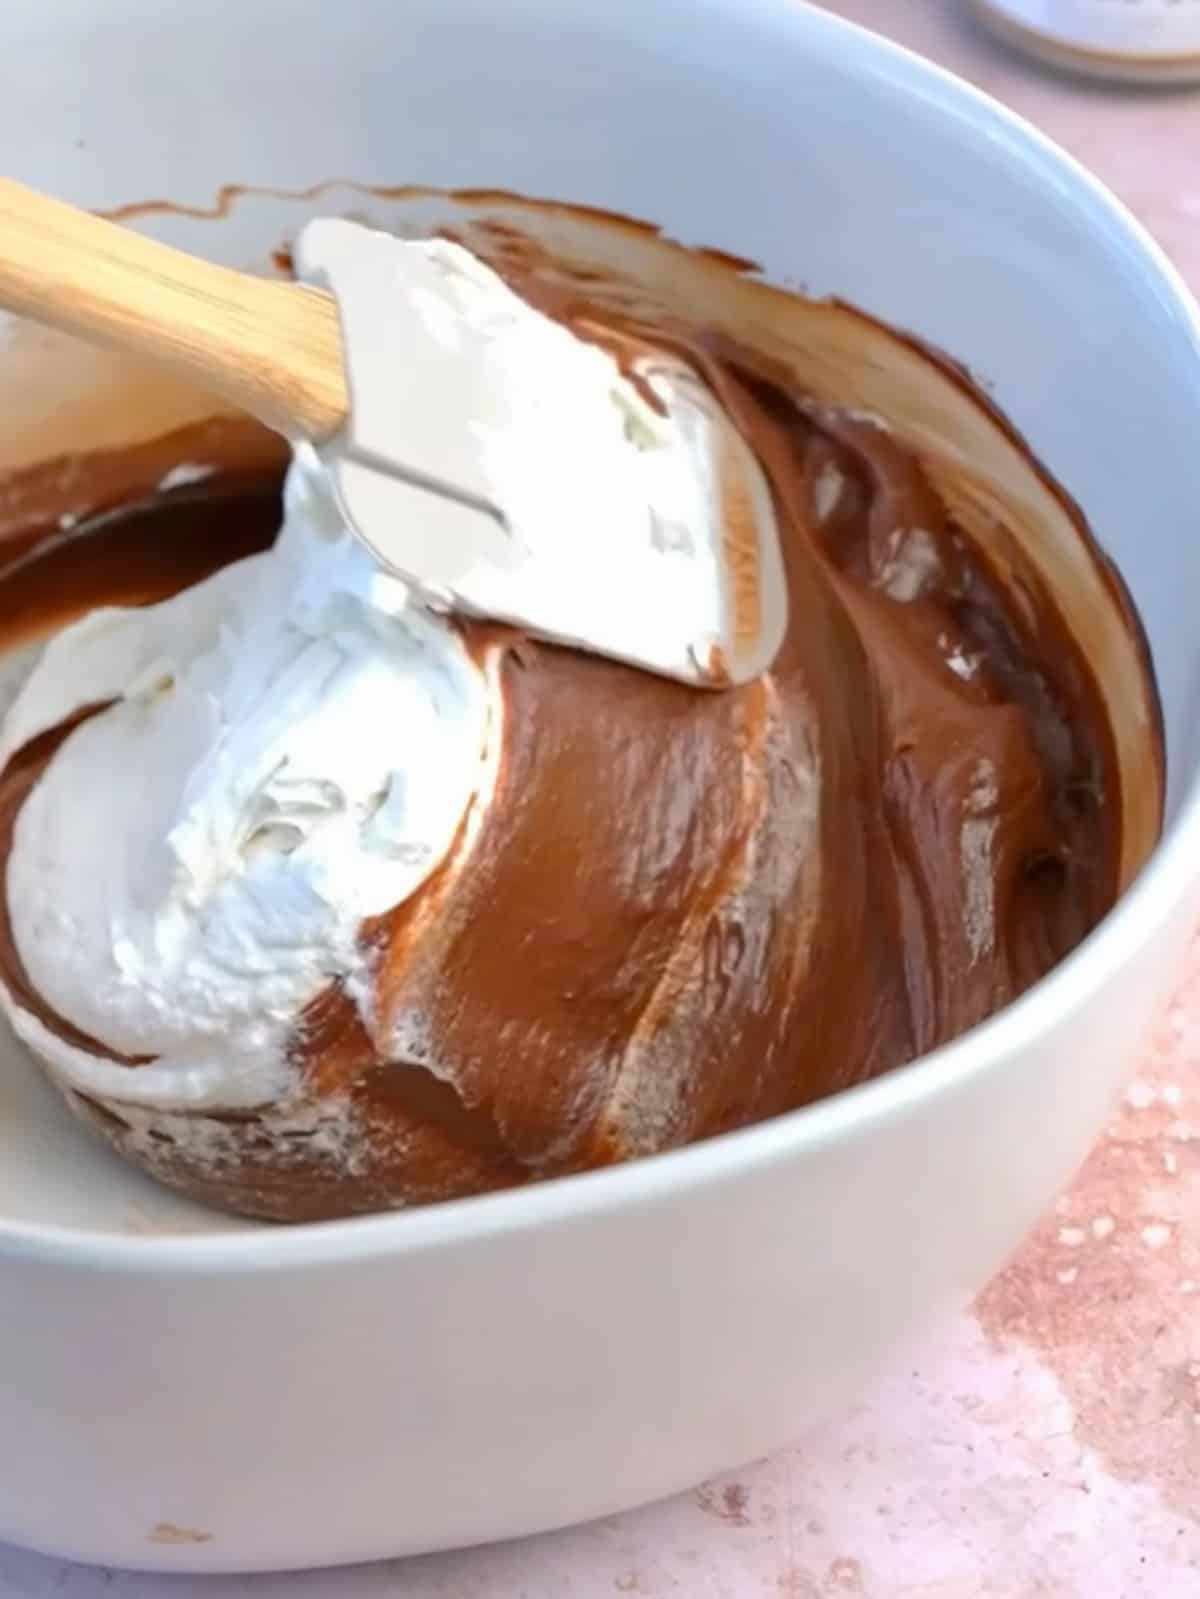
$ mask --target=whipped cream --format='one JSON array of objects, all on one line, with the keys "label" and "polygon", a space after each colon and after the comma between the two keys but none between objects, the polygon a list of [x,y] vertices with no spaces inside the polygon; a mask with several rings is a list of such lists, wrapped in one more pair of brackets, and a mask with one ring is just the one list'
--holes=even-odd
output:
[{"label": "whipped cream", "polygon": [[[345,221],[321,219],[308,224],[295,245],[297,272],[335,294],[339,305],[352,401],[348,424],[322,451],[348,519],[387,565],[415,584],[431,604],[521,624],[538,634],[696,684],[745,680],[769,666],[786,628],[786,591],[769,484],[754,454],[690,366],[665,352],[628,340],[629,379],[613,354],[532,307],[470,251],[442,239],[407,241]],[[453,486],[476,507],[433,495],[412,480]]]},{"label": "whipped cream", "polygon": [[369,1021],[370,976],[361,923],[407,899],[443,860],[485,773],[483,756],[500,710],[497,690],[452,623],[415,604],[404,584],[383,572],[345,527],[316,456],[302,446],[287,476],[284,526],[272,551],[240,561],[165,603],[137,610],[102,609],[67,629],[47,646],[0,731],[0,766],[31,738],[89,705],[114,702],[70,733],[21,807],[9,862],[6,888],[15,943],[31,983],[52,1010],[113,1053],[152,1058],[135,1071],[64,1043],[5,995],[14,1029],[73,1087],[137,1105],[244,1108],[285,1097],[295,1075],[287,1054],[304,1008],[334,980],[346,985]]}]

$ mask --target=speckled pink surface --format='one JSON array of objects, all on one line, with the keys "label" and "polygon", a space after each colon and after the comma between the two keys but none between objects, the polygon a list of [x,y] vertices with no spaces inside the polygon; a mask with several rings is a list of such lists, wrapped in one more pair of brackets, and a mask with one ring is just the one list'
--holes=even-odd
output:
[{"label": "speckled pink surface", "polygon": [[[0,1599],[66,1595],[83,1599],[383,1599],[617,1599],[621,1594],[683,1599],[742,1599],[751,1596],[884,1599],[1187,1599],[1200,1594],[1200,944],[1193,977],[1178,996],[1131,1082],[1124,1103],[1081,1175],[1009,1270],[992,1284],[976,1307],[884,1380],[871,1398],[788,1452],[666,1504],[525,1543],[344,1572],[250,1579],[165,1579],[89,1571],[0,1548]],[[1121,92],[1058,80],[987,42],[964,18],[961,0],[840,0],[831,7],[940,60],[1028,115],[1097,170],[1147,224],[1200,290],[1200,92]]]}]

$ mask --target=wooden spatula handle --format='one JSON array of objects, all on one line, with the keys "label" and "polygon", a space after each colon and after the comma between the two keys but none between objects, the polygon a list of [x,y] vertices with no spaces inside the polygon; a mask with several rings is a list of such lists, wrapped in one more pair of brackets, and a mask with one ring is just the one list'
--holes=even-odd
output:
[{"label": "wooden spatula handle", "polygon": [[330,295],[308,286],[261,278],[210,263],[36,192],[12,180],[0,179],[0,306],[94,340],[163,361],[287,435],[321,440],[335,432],[347,416],[348,399],[337,305]]}]

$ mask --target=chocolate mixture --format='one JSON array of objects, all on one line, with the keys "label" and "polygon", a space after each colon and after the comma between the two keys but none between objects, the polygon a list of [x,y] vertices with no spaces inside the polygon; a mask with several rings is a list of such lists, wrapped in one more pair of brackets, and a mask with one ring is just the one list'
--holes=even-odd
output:
[{"label": "chocolate mixture", "polygon": [[[496,793],[478,828],[415,897],[363,932],[378,954],[378,1024],[369,1038],[350,1000],[333,988],[314,1006],[295,1050],[311,1096],[348,1096],[367,1161],[348,1174],[316,1155],[280,1150],[265,1118],[224,1118],[247,1136],[203,1170],[169,1149],[153,1169],[198,1196],[267,1216],[325,1215],[505,1186],[671,1146],[771,1115],[886,1071],[957,1035],[1022,992],[1087,934],[1118,894],[1122,820],[1113,739],[1094,679],[1048,593],[1029,572],[1007,586],[936,495],[919,462],[876,417],[819,406],[781,372],[723,337],[671,330],[670,343],[699,367],[760,454],[778,499],[790,593],[790,634],[772,673],[744,689],[710,695],[482,624],[465,626],[479,646],[503,637],[506,719]],[[270,541],[279,517],[276,479],[222,478],[139,507],[0,579],[0,645],[26,627],[30,611],[59,622],[94,605],[149,602]],[[532,279],[517,284],[536,303],[627,356],[648,332]],[[19,804],[53,750],[45,740],[16,757],[0,784],[0,857],[6,857]],[[3,917],[0,975],[50,1027],[71,1034],[28,989]],[[389,1056],[379,1043],[391,1024],[435,1043]],[[125,1123],[112,1105],[95,1112],[120,1148]]]}]

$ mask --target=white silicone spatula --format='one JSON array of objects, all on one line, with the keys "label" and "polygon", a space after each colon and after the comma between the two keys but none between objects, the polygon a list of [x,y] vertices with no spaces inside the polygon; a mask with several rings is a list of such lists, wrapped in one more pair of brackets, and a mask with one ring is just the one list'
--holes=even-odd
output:
[{"label": "white silicone spatula", "polygon": [[81,335],[166,362],[294,440],[310,440],[321,452],[348,523],[379,560],[433,605],[519,624],[536,634],[711,688],[748,681],[771,664],[786,627],[785,586],[771,491],[754,454],[694,373],[672,357],[655,355],[641,375],[661,410],[622,377],[610,357],[524,307],[473,255],[443,241],[408,243],[345,221],[310,222],[295,247],[299,283],[266,279],[215,265],[8,181],[0,179],[0,305]]}]

